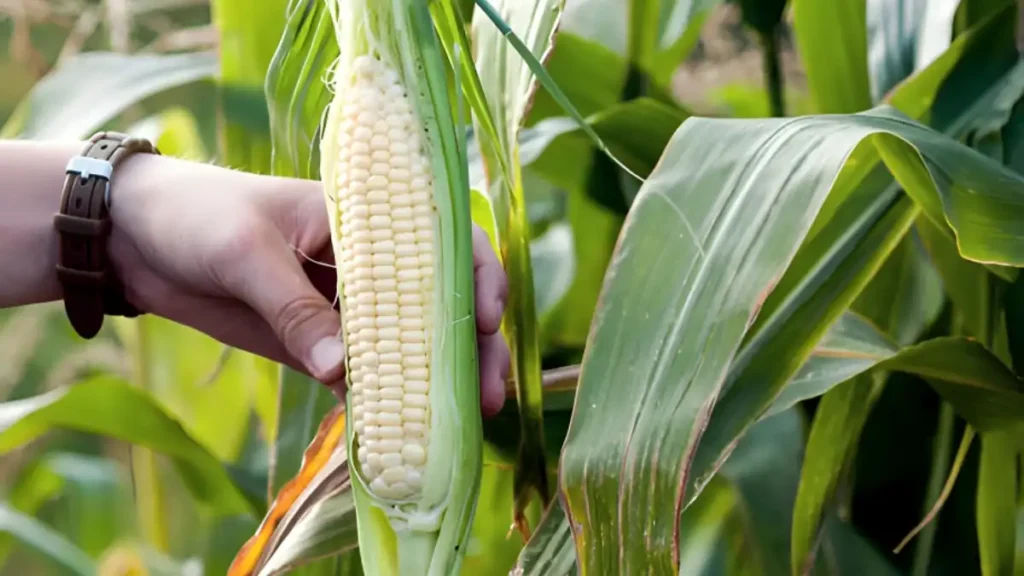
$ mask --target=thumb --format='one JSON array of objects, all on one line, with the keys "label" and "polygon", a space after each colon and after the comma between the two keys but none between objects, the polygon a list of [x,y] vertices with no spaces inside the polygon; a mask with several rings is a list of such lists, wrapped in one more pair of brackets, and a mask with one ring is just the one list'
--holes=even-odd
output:
[{"label": "thumb", "polygon": [[344,376],[345,347],[340,334],[340,316],[330,303],[310,282],[297,260],[284,242],[273,242],[249,253],[238,262],[238,269],[230,288],[268,323],[291,356],[303,364],[313,377],[327,385],[334,384]]}]

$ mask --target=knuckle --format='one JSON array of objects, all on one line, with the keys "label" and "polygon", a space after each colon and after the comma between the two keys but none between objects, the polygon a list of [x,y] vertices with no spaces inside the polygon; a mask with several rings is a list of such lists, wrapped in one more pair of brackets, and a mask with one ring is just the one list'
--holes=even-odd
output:
[{"label": "knuckle", "polygon": [[294,353],[298,352],[292,348],[304,328],[318,316],[320,309],[320,302],[312,296],[300,296],[284,304],[276,313],[273,320],[275,330],[280,340]]}]

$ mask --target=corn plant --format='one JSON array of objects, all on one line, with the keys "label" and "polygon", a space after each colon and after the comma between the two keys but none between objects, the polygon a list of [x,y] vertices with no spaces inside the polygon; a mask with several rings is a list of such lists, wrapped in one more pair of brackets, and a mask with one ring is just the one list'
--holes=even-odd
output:
[{"label": "corn plant", "polygon": [[[147,448],[154,457],[133,480],[141,527],[106,527],[106,540],[89,540],[75,524],[48,517],[44,503],[108,502],[70,469],[99,470],[98,462],[45,451],[13,466],[0,525],[18,541],[0,540],[0,560],[13,549],[13,569],[38,566],[22,550],[44,550],[42,564],[81,573],[144,565],[150,573],[188,573],[188,555],[209,574],[632,574],[1012,574],[1019,570],[1019,429],[1023,417],[1020,268],[1024,262],[1024,176],[1020,157],[1022,74],[1015,35],[1019,8],[1009,0],[914,3],[885,0],[742,2],[292,0],[258,23],[242,3],[214,3],[222,45],[220,162],[321,181],[331,225],[349,360],[347,402],[338,403],[316,384],[284,367],[274,379],[265,364],[169,326],[126,323],[110,343],[133,361],[66,378],[44,394],[30,382],[59,355],[41,348],[0,410],[0,450],[8,454],[50,429],[87,430]],[[511,292],[503,330],[513,352],[507,406],[495,419],[477,416],[468,236],[469,221],[485,228],[510,277]],[[696,102],[682,102],[669,83],[720,11],[733,10],[753,41],[763,76]],[[8,135],[89,129],[70,104],[48,120],[45,105],[76,70],[138,62],[163,71],[140,96],[213,75],[211,55],[84,56],[81,65],[54,72],[13,116]],[[159,365],[175,365],[180,379],[198,371],[229,391],[239,376],[252,385],[243,406],[255,423],[228,435],[193,413],[203,400],[167,392]],[[262,82],[267,118],[239,123],[238,106]],[[162,127],[168,144],[184,135],[180,111],[136,128]],[[127,409],[148,415],[145,430],[115,416]],[[181,352],[170,364],[151,363],[169,341]],[[204,370],[186,367],[185,354],[199,350]],[[102,486],[126,485],[104,467]],[[807,79],[788,73],[795,56]],[[185,537],[196,518],[203,535]],[[237,67],[246,53],[261,65]],[[99,113],[105,122],[128,104]]]}]

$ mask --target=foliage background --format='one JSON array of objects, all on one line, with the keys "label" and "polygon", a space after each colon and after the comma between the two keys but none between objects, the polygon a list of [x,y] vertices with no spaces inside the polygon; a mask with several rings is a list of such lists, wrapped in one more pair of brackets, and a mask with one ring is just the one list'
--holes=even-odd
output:
[{"label": "foliage background", "polygon": [[[276,368],[249,356],[225,353],[215,342],[156,319],[111,324],[98,342],[84,344],[75,339],[57,306],[0,311],[0,398],[7,401],[31,398],[74,383],[121,398],[123,414],[137,406],[122,390],[140,386],[156,406],[180,421],[195,443],[180,442],[167,451],[201,463],[209,454],[230,467],[202,466],[204,487],[216,486],[226,475],[244,489],[250,511],[236,497],[199,504],[172,459],[121,441],[133,431],[91,430],[87,424],[37,425],[44,434],[23,445],[0,424],[0,491],[6,504],[0,510],[0,574],[40,574],[223,574],[240,546],[254,533],[269,499],[264,486],[280,487],[298,468],[298,458],[330,401],[305,380],[279,382]],[[269,171],[266,111],[261,109],[262,70],[280,38],[273,22],[247,17],[252,5],[242,2],[216,13],[204,0],[0,0],[0,120],[15,126],[17,106],[54,67],[81,52],[147,53],[219,52],[223,66],[220,84],[210,78],[167,90],[134,105],[111,123],[158,136],[165,151],[256,171]],[[838,486],[834,514],[825,522],[854,528],[825,549],[823,574],[980,574],[981,557],[976,516],[981,444],[968,445],[959,476],[937,521],[907,552],[890,552],[921,518],[937,495],[966,428],[923,378],[895,372],[865,413],[855,453]],[[789,572],[789,526],[809,430],[820,399],[813,398],[758,425],[684,521],[693,535],[683,555],[696,574],[780,574]],[[582,198],[572,185],[577,174],[550,175],[559,158],[541,156],[526,176],[545,368],[578,363],[599,288],[625,209],[618,185]],[[709,11],[692,52],[670,75],[669,87],[678,119],[688,113],[753,118],[771,115],[758,36],[743,20],[740,3],[728,3]],[[626,18],[627,1],[568,1],[562,30],[622,56],[630,50],[620,23]],[[842,109],[842,97],[827,105],[815,101],[793,31],[794,11],[788,10],[778,35],[787,114],[861,111],[872,101]],[[914,286],[908,310],[922,312],[921,326],[939,332],[962,321],[938,292]],[[508,497],[512,486],[495,474],[480,500],[503,537],[510,523]],[[597,113],[618,103],[595,85],[569,75],[566,90],[585,114]],[[510,565],[520,548],[515,539],[496,538],[470,555],[480,568]],[[351,555],[303,569],[310,574],[347,574]],[[552,445],[564,436],[567,415],[551,412],[546,422]],[[553,103],[540,94],[531,123],[555,113]],[[491,423],[491,435],[515,426],[513,414]],[[922,263],[920,285],[934,285],[936,270]],[[1017,491],[1011,488],[998,502],[1017,509]],[[1020,136],[1007,131],[1002,146],[1013,151]],[[907,243],[907,262],[916,262],[916,244]],[[986,574],[1015,574],[1011,570],[987,568]],[[599,173],[600,161],[579,172]],[[263,39],[258,47],[244,43],[255,36]],[[174,436],[171,422],[161,439]],[[557,55],[551,68],[558,79]]]}]

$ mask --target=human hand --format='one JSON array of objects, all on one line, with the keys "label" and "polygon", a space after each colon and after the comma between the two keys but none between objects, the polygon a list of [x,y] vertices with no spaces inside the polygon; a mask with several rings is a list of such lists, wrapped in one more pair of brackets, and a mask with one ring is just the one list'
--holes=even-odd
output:
[{"label": "human hand", "polygon": [[[337,286],[323,192],[319,182],[261,176],[161,156],[135,155],[118,168],[111,197],[113,230],[108,245],[114,268],[125,287],[126,299],[139,309],[193,327],[229,345],[274,359],[313,376],[339,393],[343,388],[344,367],[339,313],[332,308]],[[482,229],[475,227],[473,237],[482,412],[487,416],[497,413],[504,401],[504,380],[509,370],[509,351],[499,329],[507,295],[507,278]]]}]

